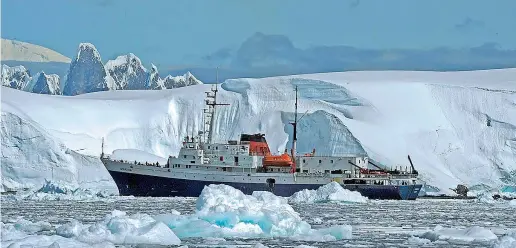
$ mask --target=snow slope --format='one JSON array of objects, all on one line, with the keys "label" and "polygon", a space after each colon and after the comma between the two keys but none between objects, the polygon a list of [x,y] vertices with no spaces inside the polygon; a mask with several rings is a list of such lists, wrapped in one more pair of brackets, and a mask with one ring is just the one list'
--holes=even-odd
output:
[{"label": "snow slope", "polygon": [[[463,72],[352,72],[303,75],[258,79],[244,79],[228,80],[219,87],[220,101],[232,105],[219,108],[215,120],[216,140],[236,139],[241,133],[264,132],[272,151],[282,151],[288,146],[294,102],[294,86],[298,86],[300,99],[299,113],[308,113],[300,120],[298,148],[300,153],[309,152],[315,147],[318,154],[331,155],[365,152],[376,161],[389,166],[409,166],[406,155],[410,154],[424,181],[445,191],[461,182],[470,186],[485,184],[496,188],[514,179],[516,168],[516,84],[513,79],[516,75],[516,69]],[[171,90],[151,91],[123,91],[99,92],[71,97],[34,95],[6,88],[2,89],[2,106],[12,106],[3,112],[16,109],[18,115],[28,116],[66,146],[83,154],[99,156],[102,136],[106,142],[105,152],[110,153],[116,149],[138,149],[164,158],[178,153],[181,137],[197,132],[201,127],[204,93],[212,86],[200,84]]]},{"label": "snow slope", "polygon": [[27,61],[34,62],[59,62],[70,63],[71,59],[57,52],[47,48],[41,46],[19,41],[6,39],[1,39],[1,59],[4,60]]}]

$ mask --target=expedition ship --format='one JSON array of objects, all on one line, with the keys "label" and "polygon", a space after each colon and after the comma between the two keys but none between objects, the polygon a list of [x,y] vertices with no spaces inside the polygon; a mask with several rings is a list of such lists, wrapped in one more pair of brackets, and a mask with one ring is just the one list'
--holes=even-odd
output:
[{"label": "expedition ship", "polygon": [[[227,184],[248,195],[255,191],[269,191],[279,196],[290,196],[303,189],[316,189],[330,182],[337,182],[345,189],[356,191],[371,199],[389,199],[416,200],[422,185],[416,182],[418,174],[408,156],[411,168],[387,170],[376,165],[364,155],[328,156],[318,156],[314,150],[310,154],[296,155],[297,130],[298,116],[297,111],[298,99],[296,86],[295,116],[293,123],[293,136],[291,153],[276,155],[271,153],[264,134],[241,134],[240,140],[230,140],[224,143],[213,143],[213,125],[216,108],[222,104],[217,102],[218,87],[216,83],[207,94],[205,102],[208,108],[204,110],[204,128],[207,132],[199,132],[196,137],[185,137],[177,156],[169,156],[166,165],[147,161],[128,161],[112,159],[102,151],[101,160],[116,183],[121,195],[165,197],[169,196],[198,197],[206,184]],[[373,165],[376,169],[368,169],[369,164]]]}]

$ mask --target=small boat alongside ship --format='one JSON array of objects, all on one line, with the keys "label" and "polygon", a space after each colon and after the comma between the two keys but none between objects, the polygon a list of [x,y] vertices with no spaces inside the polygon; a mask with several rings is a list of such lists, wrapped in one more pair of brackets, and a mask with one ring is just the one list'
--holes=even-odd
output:
[{"label": "small boat alongside ship", "polygon": [[[264,134],[241,134],[239,140],[231,140],[221,143],[213,142],[213,125],[216,108],[225,104],[217,103],[217,83],[207,94],[205,103],[208,108],[204,110],[204,132],[199,132],[196,137],[185,137],[177,156],[169,156],[166,164],[152,163],[148,161],[128,161],[112,159],[102,151],[101,160],[116,183],[121,195],[165,197],[169,196],[198,197],[206,185],[215,184],[226,184],[239,190],[248,195],[255,191],[269,191],[279,196],[290,196],[303,189],[316,189],[331,182],[337,182],[345,189],[356,191],[371,199],[387,199],[416,200],[422,185],[416,182],[418,174],[409,158],[411,167],[404,170],[387,170],[376,165],[366,155],[320,156],[316,154],[315,149],[309,154],[299,155],[296,152],[298,115],[297,111],[298,99],[296,86],[295,111],[293,125],[292,147],[290,153],[272,154],[270,150]],[[373,165],[376,169],[368,169],[368,165]]]}]

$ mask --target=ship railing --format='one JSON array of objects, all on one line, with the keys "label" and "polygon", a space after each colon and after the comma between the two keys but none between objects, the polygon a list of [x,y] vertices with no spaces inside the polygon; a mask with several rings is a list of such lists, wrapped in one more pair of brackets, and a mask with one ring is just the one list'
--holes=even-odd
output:
[{"label": "ship railing", "polygon": [[162,167],[168,164],[168,160],[167,163],[165,165],[159,164],[159,162],[152,163],[145,161],[147,162],[136,161],[118,160],[114,159],[116,160],[111,159],[111,161],[118,162],[118,163],[122,163],[134,165],[144,166],[155,167]]}]

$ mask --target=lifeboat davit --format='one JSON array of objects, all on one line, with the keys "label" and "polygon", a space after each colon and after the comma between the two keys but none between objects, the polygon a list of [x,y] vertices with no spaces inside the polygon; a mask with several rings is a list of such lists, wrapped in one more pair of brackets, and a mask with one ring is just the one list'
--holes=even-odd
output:
[{"label": "lifeboat davit", "polygon": [[279,155],[272,155],[264,156],[262,163],[264,167],[269,166],[274,166],[289,167],[293,165],[293,162],[291,158],[288,154],[283,154]]}]

